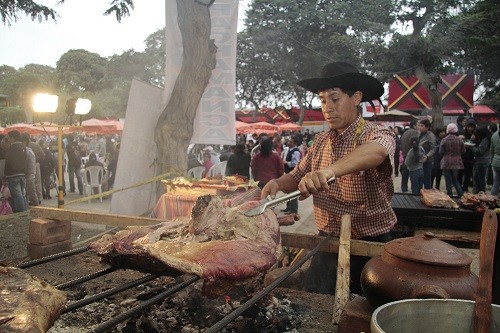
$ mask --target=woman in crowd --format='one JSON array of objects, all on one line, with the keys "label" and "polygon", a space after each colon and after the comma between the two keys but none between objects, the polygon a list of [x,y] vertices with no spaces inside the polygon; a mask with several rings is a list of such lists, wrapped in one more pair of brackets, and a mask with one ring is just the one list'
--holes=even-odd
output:
[{"label": "woman in crowd", "polygon": [[255,155],[251,162],[251,168],[254,180],[258,182],[258,186],[262,189],[270,180],[278,178],[284,174],[284,166],[283,162],[281,158],[278,154],[273,151],[273,143],[271,138],[263,140],[261,144],[261,148],[259,153]]},{"label": "woman in crowd", "polygon": [[473,177],[473,193],[484,192],[486,191],[486,179],[488,167],[490,163],[491,158],[490,151],[490,139],[491,134],[486,126],[478,126],[475,131],[475,139],[476,145],[470,148],[474,154]]},{"label": "woman in crowd", "polygon": [[203,161],[202,165],[205,169],[205,171],[203,177],[208,177],[209,171],[210,169],[214,164],[211,159],[211,156],[210,152],[204,152],[203,155]]},{"label": "woman in crowd", "polygon": [[280,157],[283,150],[283,145],[281,136],[277,133],[273,136],[273,147],[275,152],[276,152]]},{"label": "woman in crowd", "polygon": [[438,127],[434,132],[436,139],[436,147],[438,147],[435,154],[434,155],[434,159],[431,180],[431,184],[434,184],[434,179],[435,181],[435,188],[439,190],[440,190],[440,186],[442,173],[442,170],[440,165],[442,156],[439,153],[438,149],[441,141],[446,135],[446,129],[442,127]]},{"label": "woman in crowd", "polygon": [[411,185],[412,194],[420,194],[420,190],[422,189],[424,180],[423,162],[424,160],[425,152],[422,146],[420,146],[418,136],[413,136],[415,137],[410,138],[411,148],[408,153],[405,160],[405,164],[409,170],[409,174]]},{"label": "woman in crowd", "polygon": [[245,144],[239,143],[234,147],[234,152],[229,158],[227,164],[227,175],[231,176],[234,175],[238,175],[246,177],[248,179],[250,175],[249,173],[250,165],[250,161],[251,159],[250,154],[246,153]]},{"label": "woman in crowd", "polygon": [[464,166],[462,159],[462,156],[465,152],[464,142],[458,136],[458,128],[456,124],[450,122],[446,129],[446,136],[441,141],[439,148],[439,152],[442,157],[440,165],[445,178],[447,194],[451,197],[452,193],[452,187],[454,187],[458,196],[463,196],[463,191],[462,187],[458,179],[458,174],[459,170],[463,170]]},{"label": "woman in crowd", "polygon": [[422,119],[419,123],[418,130],[420,131],[419,142],[425,153],[423,157],[423,185],[425,189],[432,189],[432,181],[431,183],[433,165],[434,157],[433,157],[437,150],[436,142],[436,138],[434,134],[430,129],[431,125],[430,120],[426,119]]}]

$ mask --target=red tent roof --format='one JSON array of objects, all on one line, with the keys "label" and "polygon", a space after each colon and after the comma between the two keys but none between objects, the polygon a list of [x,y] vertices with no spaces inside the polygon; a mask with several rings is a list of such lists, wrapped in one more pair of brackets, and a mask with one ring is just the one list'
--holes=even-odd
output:
[{"label": "red tent roof", "polygon": [[454,115],[463,115],[465,114],[464,110],[460,109],[451,109],[449,110],[443,110],[443,115],[453,116]]},{"label": "red tent roof", "polygon": [[495,114],[495,111],[493,110],[489,107],[485,105],[476,105],[469,109],[469,113],[472,114]]}]

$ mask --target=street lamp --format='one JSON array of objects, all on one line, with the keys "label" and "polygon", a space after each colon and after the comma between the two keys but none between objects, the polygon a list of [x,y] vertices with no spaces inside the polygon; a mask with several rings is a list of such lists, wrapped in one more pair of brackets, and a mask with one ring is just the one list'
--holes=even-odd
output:
[{"label": "street lamp", "polygon": [[[49,94],[37,93],[33,100],[33,110],[38,113],[55,113],[58,106],[58,96]],[[62,137],[62,128],[68,126],[57,125],[58,129],[58,208],[64,209],[63,171],[63,160]],[[91,100],[79,98],[77,99],[70,99],[66,105],[74,104],[70,111],[72,114],[77,114],[82,116],[91,111]]]},{"label": "street lamp", "polygon": [[58,105],[58,96],[56,95],[52,95],[44,93],[38,93],[34,95],[33,104],[33,108],[35,112],[40,113],[55,113],[57,109]]}]

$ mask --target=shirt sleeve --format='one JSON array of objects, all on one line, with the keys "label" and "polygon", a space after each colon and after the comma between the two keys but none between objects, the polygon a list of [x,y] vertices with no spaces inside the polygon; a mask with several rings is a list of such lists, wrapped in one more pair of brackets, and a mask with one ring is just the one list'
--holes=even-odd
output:
[{"label": "shirt sleeve", "polygon": [[428,135],[429,141],[430,149],[428,153],[427,154],[428,158],[432,157],[435,153],[437,148],[436,142],[436,138],[434,134],[431,132],[430,131]]},{"label": "shirt sleeve", "polygon": [[[391,169],[390,171],[392,175],[392,169],[394,165],[394,158],[396,146],[395,133],[389,129],[381,126],[377,126],[369,131],[364,135],[360,138],[360,144],[363,144],[371,142],[375,142],[379,144],[385,148],[388,154],[388,158],[390,162]],[[387,163],[383,162],[380,167],[382,167]]]}]

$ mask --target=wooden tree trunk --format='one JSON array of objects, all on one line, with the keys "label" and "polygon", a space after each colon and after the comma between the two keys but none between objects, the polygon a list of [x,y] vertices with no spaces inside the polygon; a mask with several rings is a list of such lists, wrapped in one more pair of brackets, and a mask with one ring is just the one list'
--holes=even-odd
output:
[{"label": "wooden tree trunk", "polygon": [[298,124],[302,126],[304,121],[305,113],[305,106],[303,102],[304,94],[304,93],[296,88],[294,88],[295,93],[297,97],[298,105],[299,103],[300,112],[299,117]]},{"label": "wooden tree trunk", "polygon": [[418,66],[415,71],[417,77],[423,86],[426,90],[429,96],[431,103],[431,113],[433,120],[432,124],[432,128],[435,129],[439,127],[444,127],[444,122],[442,108],[442,101],[441,94],[438,89],[432,90],[429,89],[429,84],[433,83],[429,74],[425,70],[422,66]]},{"label": "wooden tree trunk", "polygon": [[212,71],[216,65],[216,47],[214,41],[210,39],[211,27],[210,13],[208,7],[192,0],[177,0],[178,22],[182,38],[183,48],[183,61],[181,69],[176,81],[169,101],[159,118],[154,135],[157,148],[157,175],[164,173],[171,168],[175,168],[184,174],[187,168],[187,149],[192,136],[196,111],[203,93],[209,82]]}]

